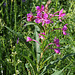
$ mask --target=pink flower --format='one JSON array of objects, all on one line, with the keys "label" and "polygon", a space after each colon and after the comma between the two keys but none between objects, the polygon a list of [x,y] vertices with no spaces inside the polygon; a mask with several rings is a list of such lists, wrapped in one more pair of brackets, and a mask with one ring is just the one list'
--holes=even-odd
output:
[{"label": "pink flower", "polygon": [[28,42],[33,40],[29,37],[28,36],[26,41]]},{"label": "pink flower", "polygon": [[32,21],[33,17],[33,14],[32,13],[28,13],[27,16],[27,21],[30,21],[28,22]]},{"label": "pink flower", "polygon": [[25,41],[29,42],[30,41],[34,41],[38,43],[39,45],[40,43],[39,42],[35,40],[30,38],[31,37],[27,37],[27,40]]},{"label": "pink flower", "polygon": [[44,5],[41,5],[41,9],[38,5],[36,8],[37,11],[35,12],[39,13],[44,12]]},{"label": "pink flower", "polygon": [[[42,27],[45,23],[48,24],[50,23],[50,20],[48,18],[48,14],[46,13],[44,13],[44,5],[41,5],[41,9],[38,5],[36,8],[37,12],[36,10],[37,14],[38,15],[34,17],[36,17],[35,22],[38,23],[42,23]],[[43,13],[42,14],[42,12],[43,12]]]},{"label": "pink flower", "polygon": [[45,14],[41,13],[37,13],[37,15],[35,21],[37,23],[42,23],[42,27],[45,23],[48,24],[50,23],[50,20],[48,18],[48,14],[44,13]]},{"label": "pink flower", "polygon": [[57,47],[60,47],[59,43],[59,39],[56,39],[56,36],[54,39],[54,45],[55,43]]},{"label": "pink flower", "polygon": [[62,29],[64,35],[68,34],[65,32],[67,30],[67,26],[65,26],[69,24],[65,24]]},{"label": "pink flower", "polygon": [[44,39],[45,37],[41,35],[40,35],[41,34],[45,35],[45,32],[41,33],[40,32],[39,36],[39,38]]},{"label": "pink flower", "polygon": [[58,18],[61,22],[61,17],[62,19],[64,15],[65,17],[65,13],[63,13],[63,9],[62,8],[59,12],[59,18]]},{"label": "pink flower", "polygon": [[53,50],[56,52],[54,53],[61,54],[59,49],[58,48]]}]

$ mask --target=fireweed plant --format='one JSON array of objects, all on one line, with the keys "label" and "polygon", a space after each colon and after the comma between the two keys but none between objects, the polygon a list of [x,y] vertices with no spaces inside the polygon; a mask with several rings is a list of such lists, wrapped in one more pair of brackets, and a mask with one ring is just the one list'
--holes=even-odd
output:
[{"label": "fireweed plant", "polygon": [[[36,15],[34,16],[32,12],[28,13],[27,16],[27,21],[31,22],[35,22],[37,24],[41,25],[44,29],[43,31],[42,28],[39,34],[38,33],[39,39],[40,39],[42,40],[38,41],[29,37],[28,35],[27,38],[26,42],[27,40],[27,42],[31,41],[35,41],[38,45],[39,44],[40,47],[43,43],[43,40],[45,42],[46,41],[46,37],[49,33],[47,31],[47,26],[48,28],[50,23],[51,25],[53,23],[52,18],[56,17],[57,16],[59,21],[62,23],[62,22],[65,18],[63,17],[67,14],[63,13],[63,9],[61,9],[61,10],[54,13],[55,14],[48,13],[48,6],[50,3],[49,1],[45,6],[44,8],[44,5],[41,5],[41,8],[40,6],[36,6],[36,13],[35,11]],[[42,49],[41,54],[40,52],[41,56],[40,54],[40,59],[38,63],[39,64],[45,51],[48,49],[50,49],[55,50],[53,51],[57,54],[61,54],[61,52],[59,48],[60,47],[61,47],[60,43],[59,42],[59,38],[57,38],[56,35],[53,41],[54,42],[51,42],[48,44],[43,48]],[[69,24],[65,24],[65,26],[64,24],[62,28],[54,28],[53,30],[49,31],[50,33],[56,30],[58,30],[62,31],[62,35],[65,35],[63,36],[67,35],[66,31],[67,29],[67,25]],[[37,69],[39,72],[38,68]]]},{"label": "fireweed plant", "polygon": [[[27,14],[27,21],[31,22],[34,17],[36,19],[34,21],[39,24],[42,23],[42,26],[45,26],[46,27],[46,25],[54,22],[51,19],[52,17],[58,16],[59,21],[62,21],[61,18],[64,18],[65,15],[65,13],[63,13],[63,9],[60,10],[60,11],[58,11],[55,13],[54,14],[46,13],[44,9],[45,9],[44,5],[41,5],[41,8],[38,5],[36,8],[37,11],[36,12],[37,14],[36,16],[33,16],[32,12]],[[56,28],[56,29],[52,30],[53,32],[54,30],[62,30],[63,33],[63,35],[66,35],[67,33],[66,34],[67,26],[66,25],[68,25],[68,24],[66,24],[63,26],[63,28]],[[54,39],[54,42],[48,44],[48,46],[52,44],[53,45],[56,44],[57,47],[60,47],[60,44],[59,44],[59,39],[55,37]],[[41,38],[42,40],[46,38],[44,36],[46,36],[46,31],[39,34],[38,34],[40,39]],[[30,37],[27,37],[27,42],[29,42],[29,41],[34,41],[37,42],[38,44],[40,44],[39,42],[33,39],[32,39]],[[57,49],[54,49],[52,48],[57,54],[60,54],[60,50],[58,48]],[[56,15],[58,13],[59,15]],[[45,35],[43,36],[43,35]],[[47,46],[46,47],[47,48]],[[49,16],[50,16],[50,17]],[[42,34],[42,35],[41,35]]]}]

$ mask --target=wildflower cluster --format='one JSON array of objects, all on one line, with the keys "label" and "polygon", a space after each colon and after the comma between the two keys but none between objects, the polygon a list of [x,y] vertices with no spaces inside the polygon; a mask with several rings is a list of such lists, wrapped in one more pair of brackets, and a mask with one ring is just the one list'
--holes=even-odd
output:
[{"label": "wildflower cluster", "polygon": [[[52,23],[53,23],[52,18],[52,17],[56,17],[57,16],[59,21],[62,22],[62,20],[63,20],[65,15],[67,14],[63,13],[63,9],[61,9],[61,10],[56,12],[53,14],[46,12],[47,7],[44,7],[44,5],[41,5],[41,9],[38,5],[36,8],[36,16],[33,16],[32,12],[28,13],[27,16],[27,21],[29,21],[29,22],[34,20],[34,22],[38,24],[42,23],[42,26],[45,27],[49,24]],[[54,40],[54,42],[50,43],[46,46],[44,50],[46,50],[50,44],[51,45],[52,45],[51,49],[52,49],[56,52],[54,53],[60,54],[60,49],[56,48],[52,48],[55,44],[58,48],[59,46],[60,48],[59,39],[55,37]],[[66,32],[67,28],[66,24],[67,25],[66,23],[63,27],[64,28],[57,28],[51,31],[58,30],[62,30],[63,35],[64,35],[68,34]],[[42,40],[46,38],[43,36],[46,36],[46,32],[40,32],[42,33],[38,34],[40,39]],[[27,37],[27,42],[32,41],[34,41],[40,44],[41,45],[38,41],[35,40],[30,38],[31,37]]]}]

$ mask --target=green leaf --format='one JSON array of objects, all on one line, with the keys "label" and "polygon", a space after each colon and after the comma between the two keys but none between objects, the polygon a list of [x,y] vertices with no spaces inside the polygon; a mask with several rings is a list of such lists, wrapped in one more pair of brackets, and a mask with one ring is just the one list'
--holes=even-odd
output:
[{"label": "green leaf", "polygon": [[33,50],[29,52],[32,54],[32,55],[35,61],[36,59],[37,61],[35,54],[35,52]]},{"label": "green leaf", "polygon": [[[36,55],[37,59],[37,71],[39,69],[39,65],[40,57],[40,51],[41,53],[40,49],[40,45],[36,42],[35,49],[36,47],[36,53],[37,57]],[[41,31],[40,30],[38,26],[35,26],[35,38],[39,43],[39,36],[37,31]]]},{"label": "green leaf", "polygon": [[57,60],[49,62],[52,64],[53,64],[59,61],[59,60],[63,60],[70,56],[75,55],[75,53],[73,53],[63,56],[63,58],[58,58]]},{"label": "green leaf", "polygon": [[60,71],[53,69],[55,72],[52,74],[50,75],[64,75],[62,71],[72,64],[72,62],[70,63],[61,70]]},{"label": "green leaf", "polygon": [[24,25],[23,29],[27,26],[32,25],[37,26],[42,30],[44,31],[44,29],[42,25],[34,23],[30,22],[32,23],[28,23]]},{"label": "green leaf", "polygon": [[75,55],[75,53],[71,53],[71,54],[66,55],[62,58],[60,58],[54,61],[52,61],[44,67],[44,68],[41,74],[39,75],[43,74],[42,75],[46,72],[50,65],[51,65],[58,62],[59,60],[63,60],[67,57],[73,55]]},{"label": "green leaf", "polygon": [[72,49],[74,52],[75,54],[75,46],[73,46]]},{"label": "green leaf", "polygon": [[63,69],[59,71],[57,70],[52,74],[50,75],[63,75],[62,71],[65,69]]},{"label": "green leaf", "polygon": [[33,72],[34,75],[36,74],[34,73],[37,73],[36,65],[35,64],[29,57],[25,56],[22,56],[27,59],[28,63],[31,65]]},{"label": "green leaf", "polygon": [[4,2],[6,0],[3,0],[1,4],[0,2],[0,7]]},{"label": "green leaf", "polygon": [[44,64],[49,60],[51,59],[49,58],[51,58],[53,54],[54,54],[56,53],[52,53],[49,57],[44,60],[41,65],[42,67],[39,69],[41,70]]},{"label": "green leaf", "polygon": [[39,75],[44,75],[47,70],[51,64],[49,63],[48,65],[44,66],[44,68],[41,74]]},{"label": "green leaf", "polygon": [[19,39],[23,42],[26,43],[27,46],[30,50],[32,46],[29,42],[26,42],[26,40],[22,34],[19,33],[21,32],[16,32],[8,27],[6,25],[5,28],[6,28],[16,36],[20,38]]}]

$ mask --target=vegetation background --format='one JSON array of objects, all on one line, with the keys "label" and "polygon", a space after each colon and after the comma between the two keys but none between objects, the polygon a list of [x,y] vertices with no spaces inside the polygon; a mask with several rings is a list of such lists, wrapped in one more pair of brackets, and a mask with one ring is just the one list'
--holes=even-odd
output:
[{"label": "vegetation background", "polygon": [[[75,0],[50,0],[52,1],[50,5],[49,4],[49,9],[54,9],[54,12],[61,10],[63,8],[66,13],[66,20],[63,21],[63,24],[66,23],[68,24],[68,28],[67,33],[69,33],[69,35],[65,36],[60,35],[62,34],[56,34],[60,36],[56,36],[60,39],[61,49],[61,55],[55,54],[56,53],[52,54],[54,52],[50,50],[47,50],[44,54],[43,58],[47,58],[49,57],[49,60],[43,65],[42,64],[43,68],[39,71],[39,73],[36,72],[34,68],[37,66],[35,61],[36,60],[35,44],[34,42],[26,42],[26,37],[29,36],[34,39],[36,34],[34,25],[31,24],[25,27],[26,24],[28,24],[27,19],[27,14],[31,12],[30,11],[35,14],[36,10],[36,6],[38,6],[45,5],[47,2],[47,0],[0,0],[0,75],[75,75]],[[54,33],[52,33],[49,39],[49,40],[53,40],[53,38],[55,34]],[[61,23],[57,23],[58,27],[60,27]],[[19,41],[17,45],[17,40],[19,37]],[[31,65],[34,66],[35,66],[35,67],[31,67]],[[42,60],[43,61],[45,59],[42,59]],[[35,59],[35,60],[34,61],[34,57]],[[52,56],[50,57],[48,56]],[[35,63],[35,65],[33,64]],[[62,37],[64,38],[61,38]]]}]

